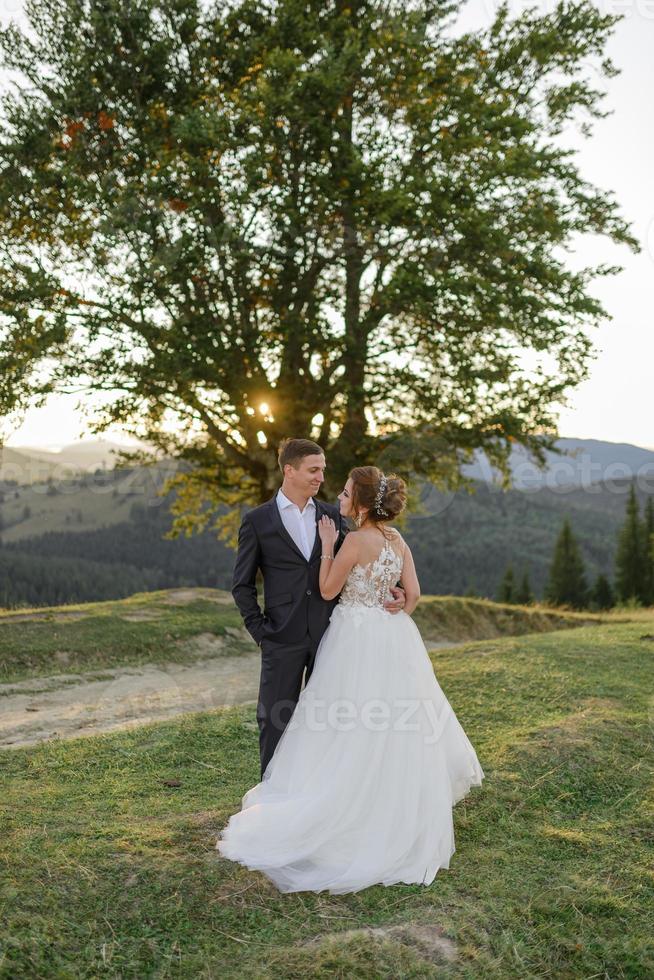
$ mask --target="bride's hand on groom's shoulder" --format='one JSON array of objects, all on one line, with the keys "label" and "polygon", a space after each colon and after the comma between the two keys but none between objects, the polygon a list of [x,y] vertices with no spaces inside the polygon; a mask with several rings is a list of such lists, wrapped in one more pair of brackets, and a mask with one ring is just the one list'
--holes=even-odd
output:
[{"label": "bride's hand on groom's shoulder", "polygon": [[330,517],[323,515],[318,524],[318,530],[322,544],[331,548],[334,546],[338,538],[339,533],[334,522]]}]

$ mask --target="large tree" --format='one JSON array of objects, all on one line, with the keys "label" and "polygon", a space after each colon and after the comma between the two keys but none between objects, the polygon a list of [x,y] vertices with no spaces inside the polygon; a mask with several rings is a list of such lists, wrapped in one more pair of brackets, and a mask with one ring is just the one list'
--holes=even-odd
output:
[{"label": "large tree", "polygon": [[618,266],[570,269],[561,254],[578,233],[595,233],[639,249],[611,196],[585,181],[561,135],[574,122],[588,135],[592,119],[605,115],[593,78],[617,74],[602,49],[618,17],[602,15],[591,1],[563,2],[542,17],[533,8],[512,19],[504,2],[490,27],[456,36],[456,1],[292,0],[205,5],[193,1],[28,0],[29,36],[13,25],[0,34],[4,65],[27,80],[4,98],[0,148],[0,413],[56,390],[95,393],[105,399],[92,428],[99,433],[115,422],[189,463],[181,477],[180,512],[200,525],[220,503],[256,502],[270,494],[277,479],[276,448],[283,435],[314,435],[327,450],[332,488],[355,462],[372,461],[451,486],[460,485],[459,465],[479,447],[507,477],[510,446],[520,442],[542,463],[545,448],[554,448],[556,407],[587,374],[592,347],[587,329],[608,315],[587,287],[594,277],[620,271]]}]

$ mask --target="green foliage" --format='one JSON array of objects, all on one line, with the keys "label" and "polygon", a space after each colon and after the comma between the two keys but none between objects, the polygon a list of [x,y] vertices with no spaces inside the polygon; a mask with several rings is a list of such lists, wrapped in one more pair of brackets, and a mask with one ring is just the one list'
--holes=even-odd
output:
[{"label": "green foliage", "polygon": [[607,577],[603,574],[599,574],[596,579],[591,595],[591,605],[601,610],[610,609],[615,605],[615,599],[613,590]]},{"label": "green foliage", "polygon": [[519,604],[526,605],[534,600],[534,596],[531,589],[528,572],[526,570],[522,577],[520,584],[515,593],[515,602]]},{"label": "green foliage", "polygon": [[518,584],[511,564],[509,564],[506,570],[500,586],[498,597],[498,601],[503,603],[527,605],[535,599],[530,586],[528,573],[526,570]]},{"label": "green foliage", "polygon": [[509,565],[506,570],[500,586],[498,601],[508,603],[512,603],[514,600],[514,589],[515,587],[513,570],[511,565]]},{"label": "green foliage", "polygon": [[644,562],[644,573],[643,594],[645,605],[654,605],[654,499],[651,495],[646,498],[644,517],[642,527]]},{"label": "green foliage", "polygon": [[650,604],[654,600],[649,591],[652,574],[651,570],[653,558],[647,549],[650,533],[648,523],[652,518],[651,505],[647,508],[645,523],[641,525],[638,502],[632,482],[627,502],[625,520],[619,535],[616,557],[616,589],[619,600],[624,604],[631,600],[644,605]]},{"label": "green foliage", "polygon": [[[57,389],[112,393],[94,419],[94,432],[115,423],[189,463],[189,489],[178,530],[205,527],[224,503],[259,501],[277,484],[276,449],[283,435],[315,435],[329,453],[329,486],[335,490],[352,464],[380,459],[384,466],[456,486],[460,463],[480,447],[508,478],[507,457],[514,442],[529,448],[540,462],[554,441],[556,402],[586,375],[592,346],[585,330],[608,316],[589,287],[592,279],[619,270],[605,265],[572,272],[557,258],[561,248],[579,232],[601,235],[639,250],[612,197],[585,181],[558,136],[573,117],[587,134],[604,95],[591,81],[617,72],[602,50],[619,17],[602,15],[590,0],[559,5],[543,16],[530,9],[511,20],[503,3],[490,26],[454,37],[447,28],[457,3],[384,4],[370,0],[348,5],[283,0],[270,8],[244,2],[204,7],[194,0],[82,5],[73,0],[34,0],[28,5],[29,37],[13,24],[0,33],[4,64],[30,82],[5,96],[0,134],[0,411],[6,412]],[[522,348],[542,359],[536,372],[520,364]]]},{"label": "green foliage", "polygon": [[557,605],[567,605],[573,608],[583,608],[587,605],[588,593],[585,576],[584,565],[576,540],[572,532],[568,518],[566,517],[556,543],[549,579],[545,594],[547,601]]},{"label": "green foliage", "polygon": [[[180,537],[175,540],[166,540],[165,533],[171,523],[168,506],[150,507],[136,500],[130,507],[130,520],[87,531],[80,530],[52,531],[6,543],[0,557],[0,607],[48,605],[125,597],[134,592],[182,586],[202,586],[230,588],[234,553],[207,531],[192,538]],[[77,522],[82,523],[82,513],[77,510]]]}]

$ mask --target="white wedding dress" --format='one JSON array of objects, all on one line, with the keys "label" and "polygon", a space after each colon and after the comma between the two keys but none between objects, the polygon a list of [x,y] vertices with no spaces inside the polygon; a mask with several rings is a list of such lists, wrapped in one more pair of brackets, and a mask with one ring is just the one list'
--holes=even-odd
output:
[{"label": "white wedding dress", "polygon": [[418,628],[406,612],[391,614],[382,607],[392,585],[401,578],[403,541],[400,537],[398,550],[388,541],[375,561],[352,568],[318,649],[312,674],[266,768],[263,779],[244,795],[240,811],[231,816],[216,845],[222,856],[264,873],[282,892],[329,890],[332,894],[355,892],[377,883],[432,883],[439,868],[447,868],[455,848],[452,807],[485,777],[474,750],[437,680]]}]

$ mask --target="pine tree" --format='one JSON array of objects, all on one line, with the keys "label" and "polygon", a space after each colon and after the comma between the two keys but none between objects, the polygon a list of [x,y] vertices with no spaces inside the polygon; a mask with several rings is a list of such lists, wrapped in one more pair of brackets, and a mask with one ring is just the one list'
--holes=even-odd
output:
[{"label": "pine tree", "polygon": [[516,603],[526,605],[533,601],[534,597],[530,585],[528,573],[529,572],[525,571],[522,578],[521,583],[515,594],[515,599]]},{"label": "pine tree", "polygon": [[609,609],[613,607],[615,603],[614,594],[609,581],[605,575],[600,573],[597,577],[592,590],[591,599],[594,606],[599,609]]},{"label": "pine tree", "polygon": [[638,504],[633,483],[632,482],[627,502],[625,522],[620,532],[616,560],[616,586],[618,597],[621,602],[633,601],[646,602],[646,569],[644,544]]},{"label": "pine tree", "polygon": [[587,604],[588,597],[584,565],[576,540],[571,530],[568,518],[566,517],[555,546],[553,561],[550,570],[549,579],[545,592],[546,600],[556,605],[568,605],[574,608],[584,608]]},{"label": "pine tree", "polygon": [[514,572],[510,563],[507,568],[501,583],[499,592],[498,601],[506,603],[512,603],[515,601],[514,596]]},{"label": "pine tree", "polygon": [[645,514],[642,528],[643,534],[644,566],[644,577],[643,600],[646,606],[654,604],[654,497],[648,496],[645,506]]}]

